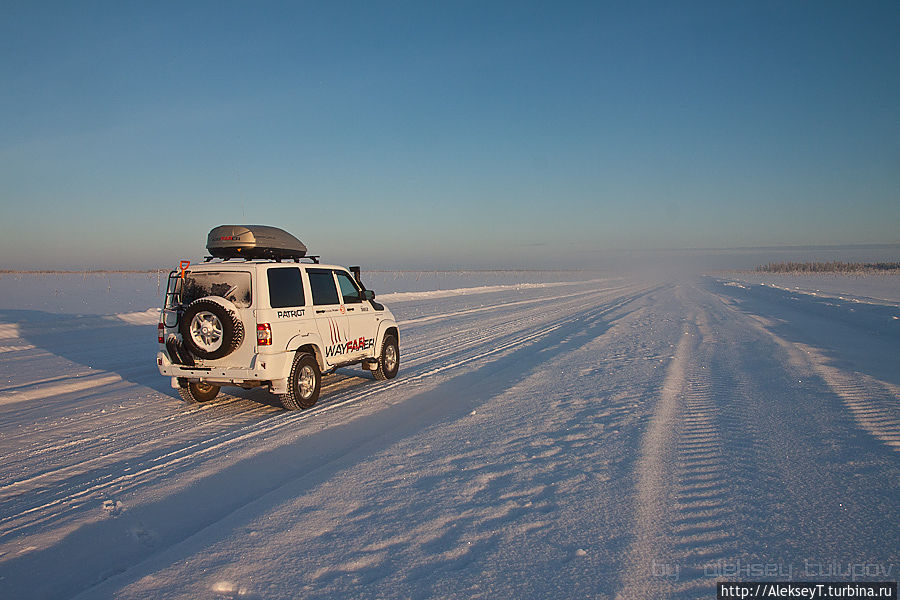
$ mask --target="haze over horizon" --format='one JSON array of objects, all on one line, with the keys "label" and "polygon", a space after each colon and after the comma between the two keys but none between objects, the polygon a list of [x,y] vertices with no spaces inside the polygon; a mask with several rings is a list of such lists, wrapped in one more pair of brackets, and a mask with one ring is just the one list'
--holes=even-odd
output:
[{"label": "haze over horizon", "polygon": [[0,25],[0,73],[6,89],[0,100],[0,215],[5,226],[0,243],[0,269],[57,268],[151,268],[201,256],[209,228],[231,222],[282,226],[330,261],[398,268],[592,266],[596,259],[672,249],[675,256],[699,249],[853,245],[880,248],[896,261],[900,226],[900,8],[897,2],[610,3],[409,3],[317,5],[290,3],[4,3]]}]

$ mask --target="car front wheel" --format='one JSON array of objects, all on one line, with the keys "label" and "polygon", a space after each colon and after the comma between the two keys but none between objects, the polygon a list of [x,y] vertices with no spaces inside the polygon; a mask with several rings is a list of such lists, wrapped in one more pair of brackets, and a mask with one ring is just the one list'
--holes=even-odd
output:
[{"label": "car front wheel", "polygon": [[378,361],[378,366],[374,373],[374,377],[379,380],[386,380],[395,377],[399,369],[400,355],[397,338],[392,335],[387,335],[383,341],[380,355]]}]

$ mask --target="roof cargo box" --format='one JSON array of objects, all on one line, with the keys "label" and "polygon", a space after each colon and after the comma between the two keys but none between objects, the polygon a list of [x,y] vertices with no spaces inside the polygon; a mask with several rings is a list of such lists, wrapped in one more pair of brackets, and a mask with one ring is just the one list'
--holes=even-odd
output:
[{"label": "roof cargo box", "polygon": [[307,248],[302,242],[289,233],[277,227],[258,225],[223,225],[213,228],[209,233],[206,247],[212,257],[216,258],[269,259],[298,259],[306,256]]}]

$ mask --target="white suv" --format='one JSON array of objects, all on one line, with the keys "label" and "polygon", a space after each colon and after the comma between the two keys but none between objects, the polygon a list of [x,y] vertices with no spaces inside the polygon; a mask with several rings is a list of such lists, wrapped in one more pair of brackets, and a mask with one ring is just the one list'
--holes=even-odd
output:
[{"label": "white suv", "polygon": [[211,254],[204,263],[179,269],[170,273],[165,302],[159,326],[157,364],[161,374],[171,377],[172,385],[188,403],[213,400],[222,385],[250,388],[264,386],[279,397],[284,408],[295,410],[314,406],[321,389],[321,376],[348,365],[361,364],[380,380],[394,378],[399,368],[399,330],[393,316],[360,281],[359,269],[319,264],[317,256],[306,256],[306,246],[285,231],[267,226],[218,226],[209,233],[207,248]]}]

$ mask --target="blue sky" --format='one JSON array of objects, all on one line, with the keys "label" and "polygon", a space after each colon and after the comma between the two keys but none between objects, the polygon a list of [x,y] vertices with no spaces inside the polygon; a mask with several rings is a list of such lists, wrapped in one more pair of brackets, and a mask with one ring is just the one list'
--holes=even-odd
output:
[{"label": "blue sky", "polygon": [[900,239],[900,13],[899,2],[383,2],[5,2],[0,10],[0,215],[3,223],[0,268],[154,267],[203,256],[207,230],[223,223],[257,223],[283,226],[329,260],[398,267],[591,265],[592,258],[614,250],[756,246],[899,243]]}]

